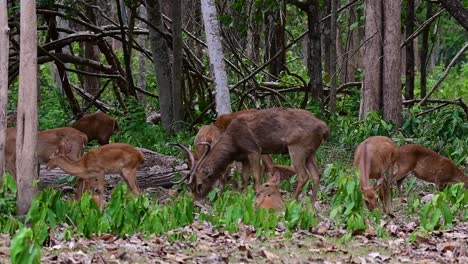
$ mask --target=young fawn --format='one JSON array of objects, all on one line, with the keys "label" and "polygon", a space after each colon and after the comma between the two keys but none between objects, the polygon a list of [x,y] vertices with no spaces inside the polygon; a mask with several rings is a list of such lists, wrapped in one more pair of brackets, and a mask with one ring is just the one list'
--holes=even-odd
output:
[{"label": "young fawn", "polygon": [[[105,174],[119,174],[129,187],[133,193],[138,194],[139,190],[136,179],[136,173],[138,168],[144,161],[143,155],[133,147],[127,144],[121,143],[115,143],[102,146],[86,153],[77,161],[70,160],[66,155],[70,150],[69,145],[64,146],[61,144],[55,153],[51,157],[47,167],[48,170],[59,167],[67,173],[82,179],[86,181],[96,179],[98,185],[100,208],[102,208],[102,204],[104,191]],[[83,190],[77,190],[80,195]]]},{"label": "young fawn", "polygon": [[401,194],[401,185],[403,180],[412,172],[416,177],[425,181],[434,183],[441,189],[450,183],[464,182],[465,188],[468,188],[468,178],[452,161],[447,158],[442,156],[435,152],[422,146],[415,144],[408,144],[400,147],[399,150],[399,157],[398,161],[399,169],[397,173],[393,178],[392,182],[396,181],[399,193]]},{"label": "young fawn", "polygon": [[272,208],[276,211],[282,211],[285,207],[284,203],[279,187],[281,176],[277,170],[273,175],[270,175],[267,181],[257,189],[256,194],[256,204],[257,208],[262,208],[267,209]]},{"label": "young fawn", "polygon": [[[359,144],[355,152],[354,165],[360,172],[360,181],[361,189],[363,193],[366,205],[370,211],[374,210],[378,205],[378,203],[376,191],[378,190],[380,199],[382,200],[384,212],[388,214],[391,212],[391,186],[393,171],[393,167],[398,158],[398,149],[394,142],[389,138],[381,136],[372,136]],[[377,183],[373,186],[370,186],[369,179],[376,179]]]}]

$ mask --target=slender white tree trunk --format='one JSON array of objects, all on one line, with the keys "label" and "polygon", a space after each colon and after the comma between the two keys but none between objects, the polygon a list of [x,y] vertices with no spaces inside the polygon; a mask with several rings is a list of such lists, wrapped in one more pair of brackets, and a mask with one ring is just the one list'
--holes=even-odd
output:
[{"label": "slender white tree trunk", "polygon": [[208,46],[208,53],[210,62],[210,66],[215,84],[215,93],[216,109],[218,116],[224,114],[232,112],[228,85],[227,82],[227,76],[225,68],[223,51],[220,36],[220,26],[217,17],[217,12],[215,2],[214,0],[202,0],[201,5],[207,44]]},{"label": "slender white tree trunk", "polygon": [[3,178],[4,173],[5,155],[5,148],[7,121],[6,123],[7,115],[8,84],[8,69],[9,47],[9,30],[8,25],[7,4],[7,0],[0,0],[0,182]]},{"label": "slender white tree trunk", "polygon": [[20,0],[20,60],[19,83],[17,126],[16,151],[17,171],[17,214],[26,214],[30,207],[32,199],[38,191],[33,183],[37,178],[37,161],[36,156],[37,134],[37,93],[38,89],[37,74],[37,39],[36,2],[33,0]]}]

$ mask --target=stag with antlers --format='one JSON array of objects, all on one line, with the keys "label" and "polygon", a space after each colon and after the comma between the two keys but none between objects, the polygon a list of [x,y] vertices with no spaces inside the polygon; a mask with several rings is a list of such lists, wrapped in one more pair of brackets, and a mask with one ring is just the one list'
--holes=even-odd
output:
[{"label": "stag with antlers", "polygon": [[[201,159],[183,179],[188,178],[193,192],[198,197],[204,197],[211,190],[214,183],[234,160],[248,160],[253,171],[255,187],[259,187],[261,183],[261,167],[260,162],[262,154],[274,154],[289,153],[294,168],[298,175],[298,182],[295,194],[295,199],[299,196],[307,180],[311,178],[314,182],[312,198],[315,202],[319,185],[320,174],[315,157],[316,152],[322,141],[328,138],[329,130],[326,124],[306,110],[286,108],[272,108],[254,111],[238,116],[232,120],[216,143],[212,145],[206,143],[207,149]],[[193,161],[193,155],[188,151],[184,152]]]}]

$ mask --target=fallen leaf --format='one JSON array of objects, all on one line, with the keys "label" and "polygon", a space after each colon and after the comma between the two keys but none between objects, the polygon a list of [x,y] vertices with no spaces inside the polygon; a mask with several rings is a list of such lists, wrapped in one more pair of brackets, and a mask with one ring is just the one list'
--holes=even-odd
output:
[{"label": "fallen leaf", "polygon": [[276,260],[281,258],[277,255],[273,253],[266,250],[262,250],[261,252],[265,258],[267,258],[269,260]]}]

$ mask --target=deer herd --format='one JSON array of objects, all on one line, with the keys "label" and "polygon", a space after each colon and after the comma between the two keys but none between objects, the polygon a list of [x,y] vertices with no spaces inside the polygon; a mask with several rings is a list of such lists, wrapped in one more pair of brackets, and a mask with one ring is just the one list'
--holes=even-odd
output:
[{"label": "deer herd", "polygon": [[[171,143],[187,156],[188,169],[177,183],[186,181],[197,199],[205,197],[216,186],[224,185],[229,179],[232,165],[236,165],[242,174],[243,190],[247,187],[252,172],[256,198],[256,207],[280,211],[285,207],[280,188],[280,182],[297,174],[297,183],[294,198],[298,199],[307,181],[312,180],[312,201],[316,202],[320,179],[320,172],[316,159],[316,153],[321,143],[329,137],[330,131],[325,123],[306,110],[287,108],[271,108],[259,110],[244,110],[219,116],[213,124],[201,126],[194,140],[194,151],[178,143]],[[84,116],[69,127],[57,128],[38,132],[37,159],[39,164],[46,164],[49,170],[57,167],[78,178],[76,194],[76,198],[80,198],[83,192],[97,186],[99,194],[98,203],[102,209],[105,180],[106,174],[119,174],[134,194],[140,193],[137,181],[137,170],[144,161],[144,156],[132,146],[124,143],[109,143],[110,136],[119,129],[116,120],[110,116],[101,112]],[[442,189],[446,184],[463,182],[468,189],[468,177],[450,160],[420,145],[409,144],[398,147],[391,139],[383,136],[372,136],[360,143],[357,147],[354,158],[354,165],[359,171],[360,186],[368,209],[373,210],[378,207],[379,197],[385,213],[391,214],[391,187],[395,182],[401,195],[401,182],[411,173],[418,178],[435,184]],[[6,159],[5,168],[16,178],[16,155],[15,150],[16,128],[7,128]],[[271,154],[289,154],[292,166],[275,165]],[[96,139],[101,146],[84,154],[84,149],[88,142]],[[267,182],[262,183],[264,174],[269,174]],[[370,179],[376,180],[372,186]]]}]

